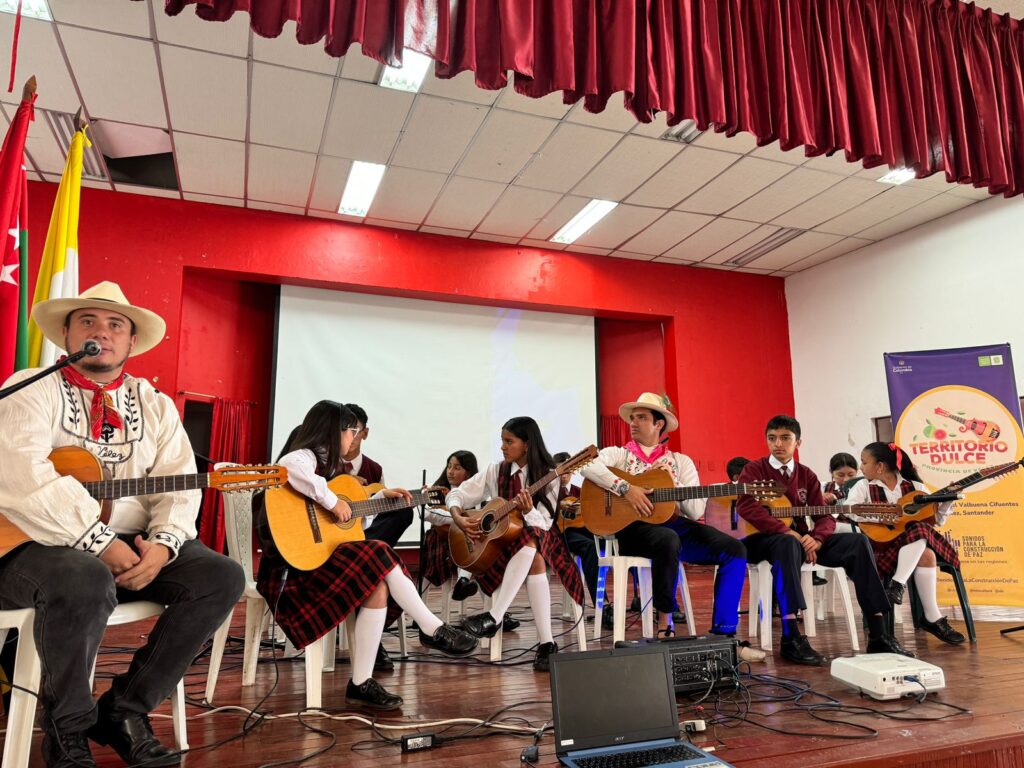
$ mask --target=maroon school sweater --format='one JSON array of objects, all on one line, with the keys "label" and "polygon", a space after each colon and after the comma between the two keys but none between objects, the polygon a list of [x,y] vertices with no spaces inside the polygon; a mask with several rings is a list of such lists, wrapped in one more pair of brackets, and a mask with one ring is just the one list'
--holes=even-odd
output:
[{"label": "maroon school sweater", "polygon": [[[747,464],[740,475],[739,482],[771,481],[786,487],[786,495],[793,507],[824,505],[820,482],[814,473],[802,464],[795,463],[793,472],[787,484],[780,471],[770,465],[768,456]],[[783,521],[772,517],[752,496],[745,495],[738,498],[737,513],[762,533],[783,534],[788,530]],[[830,515],[814,518],[815,524],[810,536],[823,543],[835,530],[835,519]],[[804,516],[794,516],[792,528],[802,534],[808,533]]]}]

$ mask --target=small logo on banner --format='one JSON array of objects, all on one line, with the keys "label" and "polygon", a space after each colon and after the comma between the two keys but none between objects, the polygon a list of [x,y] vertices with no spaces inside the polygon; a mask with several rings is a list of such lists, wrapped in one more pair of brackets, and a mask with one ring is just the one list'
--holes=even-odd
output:
[{"label": "small logo on banner", "polygon": [[978,363],[979,367],[999,366],[1003,365],[1003,355],[985,355],[978,357]]}]

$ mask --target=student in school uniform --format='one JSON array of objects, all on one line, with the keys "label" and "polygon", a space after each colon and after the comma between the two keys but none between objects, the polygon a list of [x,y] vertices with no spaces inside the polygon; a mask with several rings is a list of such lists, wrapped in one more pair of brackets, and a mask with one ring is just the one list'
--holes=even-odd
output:
[{"label": "student in school uniform", "polygon": [[[423,566],[423,577],[434,586],[441,586],[446,583],[458,573],[459,577],[453,587],[452,599],[462,601],[476,594],[479,588],[477,584],[470,579],[470,573],[458,569],[452,558],[448,542],[448,527],[451,523],[451,517],[446,507],[427,509],[427,521],[432,525],[425,533],[425,560]],[[450,491],[478,472],[478,464],[475,455],[471,451],[459,450],[449,454],[444,469],[432,485]]]},{"label": "student in school uniform", "polygon": [[504,550],[492,567],[476,577],[484,593],[491,595],[500,587],[499,599],[494,600],[489,611],[468,616],[463,621],[464,628],[479,638],[493,637],[497,632],[499,624],[524,582],[540,639],[533,665],[536,671],[549,671],[549,656],[559,650],[552,634],[550,588],[548,583],[546,566],[551,565],[574,600],[582,606],[585,600],[583,582],[561,536],[552,527],[557,508],[559,483],[558,477],[531,495],[527,490],[530,485],[550,472],[556,465],[548,451],[536,421],[529,417],[515,417],[504,423],[501,432],[502,462],[492,464],[451,491],[445,499],[454,524],[472,539],[479,540],[482,535],[478,519],[466,515],[465,511],[487,500],[500,498],[517,501],[525,522],[521,536]]},{"label": "student in school uniform", "polygon": [[[847,484],[859,474],[859,468],[856,458],[849,453],[841,452],[833,455],[829,462],[830,479],[822,486],[822,493],[825,504],[832,504],[841,505],[846,497],[847,493]],[[836,516],[836,533],[854,533],[858,532],[848,517],[841,513]]]}]

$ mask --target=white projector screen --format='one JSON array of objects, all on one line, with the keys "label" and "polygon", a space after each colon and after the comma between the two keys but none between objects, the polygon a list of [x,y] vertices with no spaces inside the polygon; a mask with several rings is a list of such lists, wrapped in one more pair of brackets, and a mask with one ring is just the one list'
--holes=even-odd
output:
[{"label": "white projector screen", "polygon": [[[511,417],[527,415],[537,419],[549,451],[573,453],[596,441],[598,423],[594,323],[591,317],[456,304],[287,286],[282,286],[279,310],[271,455],[276,457],[288,435],[313,403],[323,398],[361,405],[368,413],[369,431],[362,453],[381,464],[387,486],[419,487],[424,468],[431,483],[443,470],[446,457],[455,450],[472,450],[482,467],[500,459],[500,426]],[[418,542],[419,526],[414,523],[402,541]]]}]

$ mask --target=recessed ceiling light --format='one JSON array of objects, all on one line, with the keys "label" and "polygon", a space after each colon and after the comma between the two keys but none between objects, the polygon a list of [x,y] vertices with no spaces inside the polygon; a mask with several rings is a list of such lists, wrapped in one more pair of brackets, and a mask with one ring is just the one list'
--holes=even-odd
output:
[{"label": "recessed ceiling light", "polygon": [[694,120],[688,119],[666,130],[660,137],[663,140],[668,140],[686,144],[690,144],[704,133],[697,126]]},{"label": "recessed ceiling light", "polygon": [[402,68],[385,67],[379,83],[383,87],[410,92],[417,92],[423,81],[432,62],[432,59],[420,53],[405,48],[403,55],[403,64]]},{"label": "recessed ceiling light", "polygon": [[[52,21],[52,16],[48,7],[46,0],[22,0],[22,16],[30,18]],[[18,11],[18,0],[0,0],[0,12],[14,14]]]},{"label": "recessed ceiling light", "polygon": [[384,164],[379,164],[357,161],[352,164],[339,208],[337,213],[360,217],[366,216],[386,168]]},{"label": "recessed ceiling light", "polygon": [[878,179],[879,182],[888,184],[899,185],[907,182],[915,178],[916,172],[911,168],[897,168],[890,171]]},{"label": "recessed ceiling light", "polygon": [[551,238],[551,242],[570,244],[588,231],[599,221],[617,206],[616,202],[597,199],[593,199]]}]

